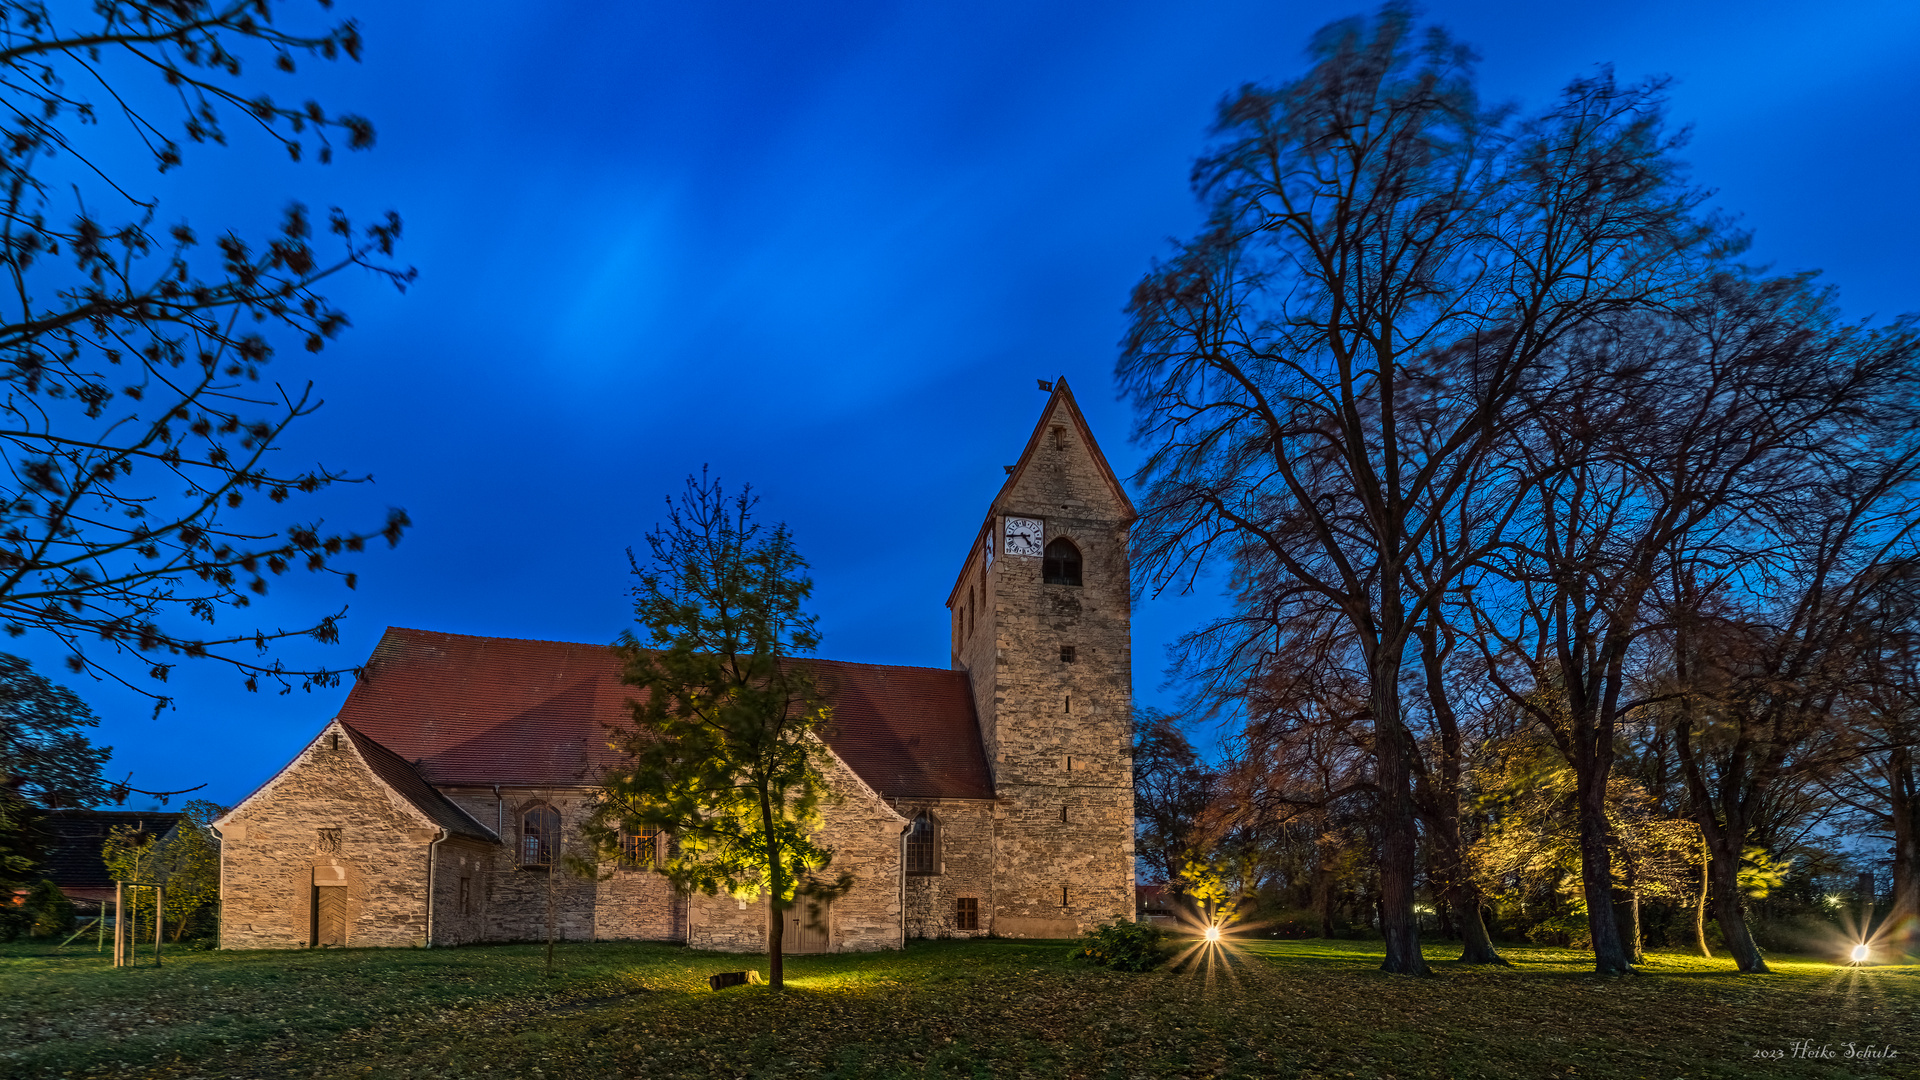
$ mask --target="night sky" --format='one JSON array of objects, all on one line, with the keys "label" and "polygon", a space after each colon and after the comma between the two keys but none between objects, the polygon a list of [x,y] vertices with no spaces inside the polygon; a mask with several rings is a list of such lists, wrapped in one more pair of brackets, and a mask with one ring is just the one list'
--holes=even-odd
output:
[{"label": "night sky", "polygon": [[[1108,456],[1124,476],[1140,458],[1110,380],[1129,287],[1199,217],[1185,181],[1218,99],[1240,84],[1297,75],[1312,30],[1364,8],[1342,4],[1092,4],[386,3],[343,2],[367,37],[366,61],[254,76],[277,95],[367,114],[379,127],[378,148],[325,166],[289,164],[265,141],[241,136],[225,151],[195,148],[164,194],[163,217],[261,235],[289,199],[406,219],[401,258],[421,272],[405,296],[358,276],[330,290],[356,326],[318,358],[284,352],[278,378],[316,381],[328,404],[282,450],[289,469],[317,460],[378,479],[301,506],[341,527],[377,527],[386,506],[404,506],[417,524],[398,549],[361,556],[357,593],[297,576],[251,613],[271,628],[351,602],[340,645],[287,648],[287,662],[349,666],[364,659],[388,624],[512,637],[608,642],[630,621],[624,548],[638,544],[690,470],[755,484],[765,520],[787,520],[812,567],[826,657],[944,667],[948,621],[943,603],[965,549],[1045,401],[1034,380],[1067,376]],[[1623,78],[1673,75],[1672,117],[1694,126],[1693,176],[1756,233],[1755,262],[1825,271],[1850,316],[1885,319],[1920,306],[1915,168],[1920,166],[1920,4],[1667,3],[1448,3],[1427,10],[1481,52],[1483,94],[1537,107],[1570,78],[1611,61]],[[177,708],[156,718],[133,694],[83,679],[73,684],[104,718],[97,737],[141,786],[188,787],[230,804],[272,773],[331,716],[347,691],[247,695],[228,671],[203,663],[177,669]],[[1135,610],[1135,686],[1140,701],[1173,705],[1179,688],[1164,686],[1165,644],[1219,607],[1217,595],[1146,598]],[[60,679],[57,653],[13,645]]]}]

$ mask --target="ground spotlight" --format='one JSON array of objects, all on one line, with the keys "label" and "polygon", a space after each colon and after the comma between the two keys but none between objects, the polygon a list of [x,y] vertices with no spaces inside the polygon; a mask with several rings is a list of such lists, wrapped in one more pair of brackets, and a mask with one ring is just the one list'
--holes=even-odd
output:
[{"label": "ground spotlight", "polygon": [[1204,932],[1204,940],[1208,942],[1215,942],[1219,940],[1221,936],[1220,928],[1216,925],[1209,925]]},{"label": "ground spotlight", "polygon": [[1851,963],[1858,964],[1866,962],[1870,954],[1869,946],[1865,943],[1855,944],[1851,951]]}]

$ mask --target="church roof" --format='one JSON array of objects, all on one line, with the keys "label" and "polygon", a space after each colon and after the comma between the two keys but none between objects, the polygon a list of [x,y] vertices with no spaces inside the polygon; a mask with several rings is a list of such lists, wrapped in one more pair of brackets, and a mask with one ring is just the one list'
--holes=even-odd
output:
[{"label": "church roof", "polygon": [[488,842],[497,842],[497,836],[434,788],[404,759],[343,721],[341,725],[368,766],[377,776],[436,825],[451,833]]},{"label": "church roof", "polygon": [[[592,784],[621,759],[609,748],[607,728],[628,726],[631,689],[620,681],[621,664],[610,646],[463,635],[389,627],[338,716],[342,723],[393,752],[426,782],[444,786],[564,786]],[[959,671],[810,660],[834,706],[834,722],[825,734],[827,743],[870,786],[887,798],[993,798],[993,789],[966,674]]]}]

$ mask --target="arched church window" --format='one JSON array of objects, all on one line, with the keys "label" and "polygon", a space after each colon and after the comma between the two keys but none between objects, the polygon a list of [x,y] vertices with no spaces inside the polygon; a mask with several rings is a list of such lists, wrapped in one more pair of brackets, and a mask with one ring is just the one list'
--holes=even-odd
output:
[{"label": "arched church window", "polygon": [[906,872],[910,874],[931,875],[940,873],[939,840],[937,822],[929,812],[923,810],[914,818],[906,840]]},{"label": "arched church window", "polygon": [[1045,547],[1043,557],[1043,579],[1044,583],[1077,586],[1082,584],[1082,563],[1081,554],[1072,542],[1064,538],[1057,538]]},{"label": "arched church window", "polygon": [[521,865],[529,867],[551,867],[558,849],[561,823],[559,814],[552,806],[539,804],[528,809],[523,815],[521,833]]}]

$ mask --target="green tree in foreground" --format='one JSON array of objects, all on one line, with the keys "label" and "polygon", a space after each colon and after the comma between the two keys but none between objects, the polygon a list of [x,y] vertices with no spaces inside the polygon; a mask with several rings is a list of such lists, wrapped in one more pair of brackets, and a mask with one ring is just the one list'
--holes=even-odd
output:
[{"label": "green tree in foreground", "polygon": [[632,705],[633,729],[615,732],[614,744],[630,760],[609,774],[589,829],[604,855],[618,852],[621,838],[659,829],[674,837],[677,845],[658,867],[682,889],[751,900],[767,895],[769,982],[782,987],[782,916],[803,894],[817,898],[850,886],[847,876],[829,887],[816,881],[832,855],[813,841],[819,802],[827,795],[820,730],[831,716],[809,667],[793,661],[818,645],[815,620],[800,609],[812,586],[786,527],[756,524],[750,486],[730,495],[704,475],[689,479],[682,497],[668,500],[669,520],[646,537],[649,557],[644,563],[629,550],[639,635],[623,633],[619,648],[626,667],[623,681],[641,691]]}]

